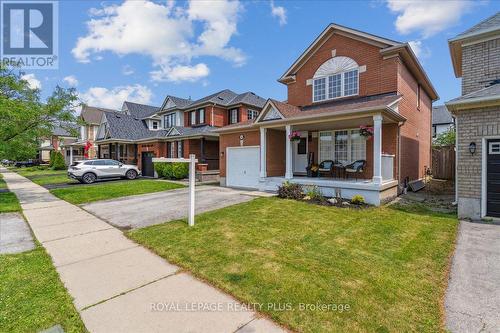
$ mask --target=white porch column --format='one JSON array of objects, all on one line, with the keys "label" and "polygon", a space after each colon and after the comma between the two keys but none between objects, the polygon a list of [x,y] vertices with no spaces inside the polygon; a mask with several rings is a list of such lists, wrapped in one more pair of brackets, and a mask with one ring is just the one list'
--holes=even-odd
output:
[{"label": "white porch column", "polygon": [[374,125],[373,146],[373,159],[374,163],[373,170],[373,182],[377,184],[382,184],[382,119],[383,119],[381,115],[374,115],[373,118]]},{"label": "white porch column", "polygon": [[266,162],[266,158],[267,142],[267,129],[262,127],[260,129],[260,178],[264,178],[267,177]]},{"label": "white porch column", "polygon": [[73,146],[70,146],[70,165],[74,164],[73,163]]},{"label": "white porch column", "polygon": [[288,179],[293,179],[292,160],[292,149],[290,137],[292,131],[291,129],[291,125],[286,125],[286,163],[285,178]]}]

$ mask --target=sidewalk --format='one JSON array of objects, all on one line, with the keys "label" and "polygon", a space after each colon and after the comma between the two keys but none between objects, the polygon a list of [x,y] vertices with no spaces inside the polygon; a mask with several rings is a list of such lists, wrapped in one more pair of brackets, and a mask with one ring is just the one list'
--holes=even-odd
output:
[{"label": "sidewalk", "polygon": [[270,321],[249,310],[242,310],[242,305],[229,296],[210,286],[196,279],[125,237],[120,231],[76,206],[55,197],[42,187],[15,173],[0,169],[11,191],[16,194],[23,208],[23,212],[35,235],[49,253],[62,281],[72,296],[75,306],[88,330],[92,332],[261,332],[286,332]]}]

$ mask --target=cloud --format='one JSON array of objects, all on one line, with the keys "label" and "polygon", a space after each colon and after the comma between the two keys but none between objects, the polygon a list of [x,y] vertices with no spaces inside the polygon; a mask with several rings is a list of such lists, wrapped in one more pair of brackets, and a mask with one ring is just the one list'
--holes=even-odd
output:
[{"label": "cloud", "polygon": [[85,103],[89,105],[113,109],[120,109],[124,101],[129,101],[144,104],[150,103],[153,95],[151,90],[147,87],[142,85],[136,84],[137,85],[120,86],[109,89],[102,87],[92,87],[79,95],[80,99]]},{"label": "cloud", "polygon": [[22,80],[27,81],[29,88],[34,89],[39,89],[39,91],[42,87],[41,81],[40,81],[36,78],[35,74],[25,74],[21,76],[21,78]]},{"label": "cloud", "polygon": [[[80,62],[90,62],[93,55],[108,51],[121,56],[131,54],[148,55],[152,60],[152,65],[157,69],[151,72],[153,81],[158,78],[162,79],[166,75],[156,75],[166,68],[172,69],[186,67],[192,67],[200,69],[199,65],[191,66],[192,58],[206,56],[212,56],[224,59],[238,66],[245,63],[246,57],[240,49],[229,46],[230,40],[237,32],[237,23],[242,7],[238,1],[190,1],[187,6],[176,6],[174,2],[158,3],[146,0],[128,0],[119,5],[115,4],[96,9],[89,12],[92,18],[87,23],[88,32],[86,36],[80,37],[72,51],[74,57]],[[190,81],[193,76],[188,76]]]},{"label": "cloud", "polygon": [[473,1],[465,0],[433,1],[409,0],[387,0],[387,6],[392,12],[398,14],[395,24],[397,31],[402,34],[408,34],[414,32],[419,32],[423,38],[427,38],[440,32],[457,23],[465,12],[473,5]]},{"label": "cloud", "polygon": [[270,1],[271,11],[272,16],[278,18],[280,26],[282,26],[286,24],[287,22],[287,18],[286,9],[282,6],[275,6],[274,1],[272,0]]},{"label": "cloud", "polygon": [[122,70],[122,74],[127,76],[130,75],[134,74],[134,70],[130,65],[126,65],[124,66],[123,66]]},{"label": "cloud", "polygon": [[71,87],[76,87],[78,84],[79,83],[77,79],[74,75],[70,75],[63,78],[64,83],[65,82]]},{"label": "cloud", "polygon": [[421,60],[430,57],[431,53],[431,51],[428,47],[424,46],[421,40],[416,40],[408,42],[411,48],[417,57]]},{"label": "cloud", "polygon": [[201,63],[194,66],[190,66],[180,65],[173,67],[166,66],[162,66],[160,70],[151,72],[151,76],[154,81],[165,81],[178,82],[185,81],[194,82],[209,75],[210,71],[207,65],[203,63]]}]

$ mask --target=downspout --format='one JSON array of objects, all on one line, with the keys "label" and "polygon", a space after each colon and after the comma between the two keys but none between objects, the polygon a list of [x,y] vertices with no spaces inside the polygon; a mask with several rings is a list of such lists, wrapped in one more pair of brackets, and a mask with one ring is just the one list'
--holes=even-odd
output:
[{"label": "downspout", "polygon": [[[398,159],[397,164],[398,162],[398,171],[397,169],[398,177],[398,182],[400,189],[401,187],[401,136],[400,132],[401,128],[401,125],[398,125],[397,144]],[[402,189],[400,194],[404,191]]]},{"label": "downspout", "polygon": [[455,205],[458,205],[458,168],[459,150],[458,137],[459,139],[458,130],[458,117],[455,117],[455,137],[456,135],[455,142],[455,191]]}]

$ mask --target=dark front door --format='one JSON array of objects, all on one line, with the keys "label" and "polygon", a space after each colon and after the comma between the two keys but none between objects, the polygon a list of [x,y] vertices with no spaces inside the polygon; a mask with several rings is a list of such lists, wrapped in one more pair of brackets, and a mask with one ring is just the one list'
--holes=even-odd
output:
[{"label": "dark front door", "polygon": [[150,177],[154,177],[154,166],[152,160],[154,156],[152,152],[143,152],[142,155],[142,176]]},{"label": "dark front door", "polygon": [[486,215],[493,217],[500,217],[500,140],[489,140],[487,144],[487,210]]}]

